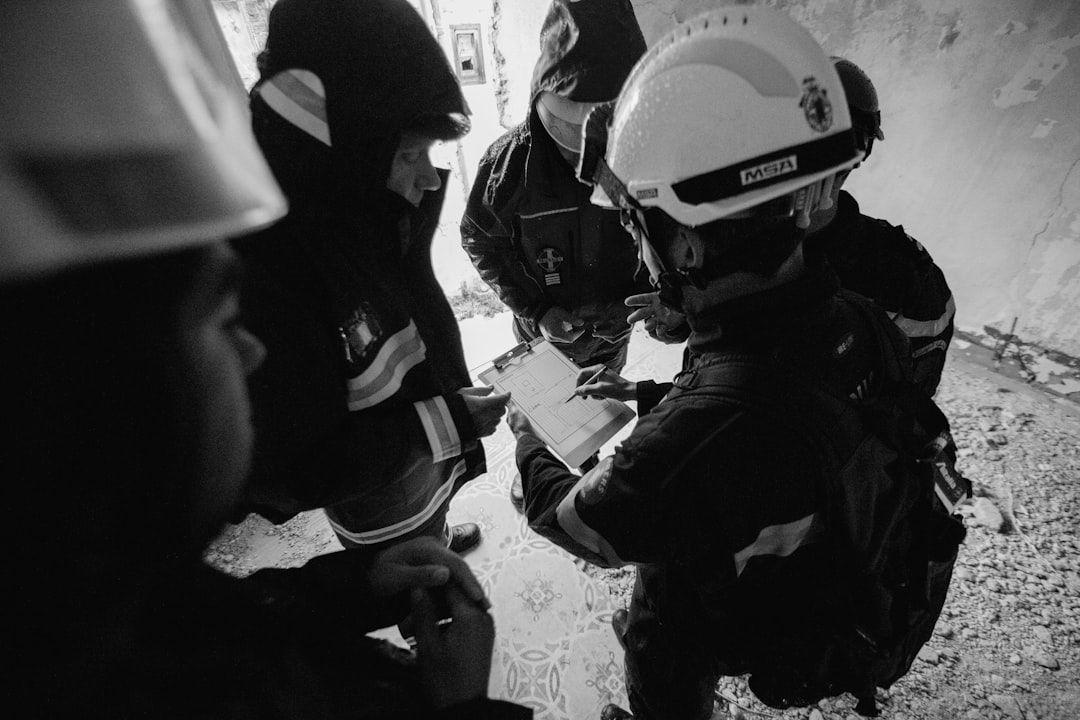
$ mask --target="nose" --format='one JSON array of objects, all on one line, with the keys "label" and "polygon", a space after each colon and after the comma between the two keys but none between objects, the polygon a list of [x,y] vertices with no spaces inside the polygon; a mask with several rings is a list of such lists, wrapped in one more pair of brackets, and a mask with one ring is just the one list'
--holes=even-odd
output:
[{"label": "nose", "polygon": [[428,153],[424,153],[420,161],[420,168],[417,173],[416,187],[421,190],[426,191],[431,191],[438,190],[441,186],[441,180],[439,175],[432,163]]},{"label": "nose", "polygon": [[266,347],[258,337],[245,328],[239,327],[236,331],[237,344],[243,370],[246,375],[250,375],[261,366],[267,355]]}]

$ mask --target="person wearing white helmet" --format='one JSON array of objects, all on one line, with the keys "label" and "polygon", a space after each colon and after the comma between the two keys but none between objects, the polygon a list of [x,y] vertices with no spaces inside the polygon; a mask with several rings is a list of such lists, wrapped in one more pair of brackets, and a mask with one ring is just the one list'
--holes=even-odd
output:
[{"label": "person wearing white helmet", "polygon": [[[419,540],[371,560],[339,552],[293,570],[265,571],[241,580],[207,566],[202,557],[241,495],[251,460],[252,426],[245,378],[265,358],[264,346],[239,321],[241,267],[227,240],[259,231],[285,214],[286,202],[251,135],[240,82],[210,3],[203,0],[6,2],[0,33],[0,83],[9,94],[0,111],[0,293],[6,349],[3,370],[4,467],[15,545],[5,572],[11,616],[6,646],[17,660],[8,672],[9,702],[39,717],[193,718],[529,717],[526,709],[485,699],[494,632],[482,590],[462,560],[433,540]],[[419,614],[420,664],[391,654],[364,635],[411,594]],[[351,641],[341,654],[329,652],[324,639],[333,632],[348,632]]]},{"label": "person wearing white helmet", "polygon": [[[862,214],[855,198],[842,188],[849,173],[841,173],[834,184],[832,204],[813,213],[809,242],[819,244],[839,278],[842,286],[872,299],[885,310],[909,340],[916,383],[932,397],[940,381],[954,329],[955,302],[943,272],[923,245],[906,233],[902,227]],[[867,74],[850,60],[833,56],[833,61],[845,90],[858,148],[863,152],[863,163],[870,156],[874,142],[884,140],[877,92]]]},{"label": "person wearing white helmet", "polygon": [[[862,214],[855,198],[842,188],[851,171],[839,173],[833,183],[831,201],[812,212],[807,241],[821,248],[843,286],[871,299],[881,306],[908,338],[916,382],[930,397],[936,393],[954,330],[955,302],[943,273],[922,244],[910,237],[903,228]],[[875,140],[884,141],[877,92],[866,73],[849,59],[831,57],[844,89],[857,148],[863,153],[862,161],[853,167],[858,169],[870,155]],[[666,343],[685,342],[690,328],[681,314],[660,302],[656,292],[627,299],[639,308],[627,320],[643,322],[650,335]],[[607,373],[601,382],[580,387],[577,392],[582,395],[599,395],[624,400],[637,400],[639,411],[645,412],[664,396],[671,384],[648,381],[633,383]],[[583,377],[590,377],[596,368],[583,368]]]},{"label": "person wearing white helmet", "polygon": [[[719,676],[751,673],[751,689],[775,707],[807,703],[848,690],[873,703],[873,680],[864,669],[830,661],[831,638],[851,636],[851,595],[826,528],[824,492],[832,472],[817,443],[788,425],[805,392],[820,393],[844,404],[876,399],[887,367],[904,367],[903,339],[884,314],[857,296],[843,294],[821,255],[808,252],[803,243],[813,210],[829,200],[833,179],[859,162],[841,82],[827,56],[806,30],[778,11],[762,7],[719,8],[687,21],[663,38],[636,65],[612,109],[606,143],[593,143],[592,129],[608,127],[603,109],[588,119],[583,170],[594,165],[595,201],[619,208],[664,301],[686,316],[691,329],[684,367],[665,399],[639,419],[628,439],[581,478],[549,452],[522,414],[511,407],[507,420],[517,439],[516,455],[530,527],[579,557],[602,566],[637,565],[637,580],[628,614],[617,613],[613,623],[626,651],[626,679],[632,715],[638,718],[709,718]],[[608,705],[602,718],[627,717],[626,710]]]}]

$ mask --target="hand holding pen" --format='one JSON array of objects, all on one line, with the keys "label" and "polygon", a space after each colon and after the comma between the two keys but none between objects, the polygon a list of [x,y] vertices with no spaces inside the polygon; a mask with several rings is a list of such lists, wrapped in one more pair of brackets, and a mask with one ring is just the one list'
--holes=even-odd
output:
[{"label": "hand holding pen", "polygon": [[577,386],[571,395],[563,402],[568,402],[576,397],[610,398],[620,400],[635,400],[636,384],[622,377],[604,365],[600,364],[583,368],[578,377]]}]

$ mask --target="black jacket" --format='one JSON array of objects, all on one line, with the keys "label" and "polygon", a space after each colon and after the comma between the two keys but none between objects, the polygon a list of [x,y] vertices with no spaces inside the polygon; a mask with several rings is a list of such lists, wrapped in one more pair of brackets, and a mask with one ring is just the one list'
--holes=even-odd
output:
[{"label": "black jacket", "polygon": [[529,709],[500,700],[478,699],[438,712],[425,703],[413,653],[365,634],[401,619],[409,609],[407,597],[373,601],[355,581],[368,575],[362,554],[346,551],[316,558],[300,568],[262,571],[242,580],[225,575],[195,560],[188,563],[163,562],[152,577],[142,577],[138,601],[117,610],[117,616],[132,619],[125,635],[117,632],[99,649],[80,654],[81,647],[70,642],[57,666],[66,669],[50,678],[54,683],[40,699],[45,717],[84,717],[89,707],[93,715],[105,717],[204,718],[219,720],[367,719],[376,720],[495,718],[521,720],[532,717]]},{"label": "black jacket", "polygon": [[[463,118],[468,109],[441,49],[415,10],[402,0],[374,0],[360,4],[343,0],[279,0],[271,14],[267,51],[261,59],[262,79],[252,91],[252,123],[257,140],[290,202],[289,217],[261,235],[235,245],[248,266],[242,297],[242,319],[268,346],[267,360],[249,380],[257,436],[254,469],[241,513],[254,510],[278,523],[303,510],[330,506],[338,532],[353,532],[359,545],[405,538],[429,525],[439,524],[454,491],[484,470],[484,453],[458,389],[470,385],[457,323],[431,266],[430,248],[446,189],[428,193],[416,209],[384,186],[403,131],[419,119],[432,116]],[[289,68],[311,71],[324,84],[329,147],[286,120],[261,96],[264,82]]]},{"label": "black jacket", "polygon": [[590,204],[591,188],[579,182],[536,116],[534,102],[545,91],[582,103],[615,99],[625,77],[646,48],[630,4],[624,0],[588,0],[570,3],[553,2],[541,36],[542,53],[534,68],[529,117],[493,143],[481,159],[461,224],[462,244],[480,274],[534,337],[540,334],[536,323],[555,304],[585,320],[591,329],[570,347],[568,354],[581,364],[600,351],[604,343],[625,343],[631,330],[625,320],[631,309],[622,304],[626,296],[650,290],[645,272],[638,274],[638,256],[632,240],[620,224],[618,212]]},{"label": "black jacket", "polygon": [[793,283],[723,304],[711,319],[723,332],[706,335],[695,329],[678,385],[650,412],[641,416],[629,438],[582,479],[565,468],[534,436],[523,435],[516,450],[530,526],[574,554],[600,565],[638,564],[643,591],[661,623],[673,633],[704,639],[728,670],[735,673],[752,645],[791,627],[841,622],[844,597],[835,589],[828,550],[821,540],[824,464],[818,449],[751,403],[718,403],[696,392],[697,370],[734,352],[797,377],[841,398],[872,396],[881,363],[871,329],[862,315],[839,295],[835,276],[819,267]]},{"label": "black jacket", "polygon": [[903,226],[893,226],[885,221],[861,214],[858,203],[849,193],[841,191],[836,215],[831,223],[808,239],[808,245],[821,247],[839,277],[842,286],[869,298],[885,310],[909,339],[916,382],[930,397],[936,392],[946,360],[946,352],[954,331],[955,302],[943,273],[923,246],[904,231]]}]

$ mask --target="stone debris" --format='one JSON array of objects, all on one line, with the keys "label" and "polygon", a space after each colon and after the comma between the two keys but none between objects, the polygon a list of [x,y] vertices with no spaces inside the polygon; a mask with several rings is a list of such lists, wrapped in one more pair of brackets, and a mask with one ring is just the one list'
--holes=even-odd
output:
[{"label": "stone debris", "polygon": [[[960,506],[968,532],[955,569],[949,595],[936,630],[908,673],[877,698],[882,720],[1077,720],[1080,716],[1080,409],[1075,404],[1050,398],[1029,387],[951,360],[936,399],[949,418],[957,445],[960,471],[974,483],[975,497]],[[333,540],[331,533],[298,519],[278,528],[254,521],[228,528],[206,554],[206,561],[232,574],[243,576],[253,570],[253,546],[260,542],[253,532],[272,538],[277,549],[272,565],[286,568],[326,549]],[[715,717],[776,718],[783,720],[846,720],[854,717],[855,698],[847,695],[824,699],[811,707],[780,710],[764,706],[750,692],[746,677],[722,677],[716,692],[737,704],[721,703]],[[616,607],[628,607],[635,576],[632,567],[609,571],[585,564],[584,571],[605,583]]]},{"label": "stone debris", "polygon": [[938,650],[928,646],[924,646],[918,653],[918,659],[923,662],[933,665],[937,665],[940,661],[940,654]]},{"label": "stone debris", "polygon": [[985,497],[976,497],[970,504],[966,504],[961,507],[961,513],[970,519],[969,525],[978,525],[989,528],[997,532],[1001,532],[1005,526],[1005,519],[1001,512],[994,503]]},{"label": "stone debris", "polygon": [[992,695],[987,699],[996,707],[1004,713],[1006,717],[1021,720],[1025,717],[1018,701],[1014,696],[1008,695]]},{"label": "stone debris", "polygon": [[[946,605],[933,635],[911,668],[878,702],[883,720],[1078,720],[1080,712],[1080,416],[1077,406],[1051,401],[1034,390],[994,376],[985,377],[958,363],[948,367],[936,400],[949,417],[958,448],[959,468],[973,483],[976,496],[959,507],[969,531],[955,570]],[[772,709],[752,698],[745,677],[723,678],[719,685],[729,697],[751,697],[749,718],[775,717],[784,720],[845,720],[854,713],[855,699],[847,695],[824,700],[809,708]],[[628,598],[633,575],[611,575],[612,593]],[[612,573],[591,567],[590,574]]]}]

